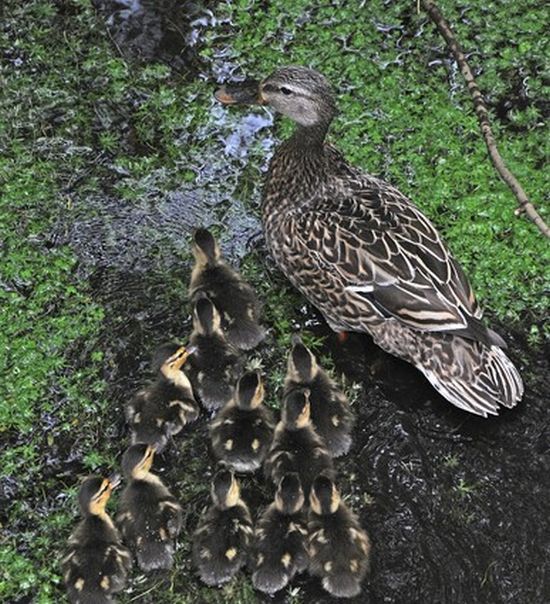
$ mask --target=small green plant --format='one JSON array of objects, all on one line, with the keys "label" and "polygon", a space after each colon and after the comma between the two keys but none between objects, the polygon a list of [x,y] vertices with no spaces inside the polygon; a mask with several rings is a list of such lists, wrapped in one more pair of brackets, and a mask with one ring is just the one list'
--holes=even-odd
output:
[{"label": "small green plant", "polygon": [[458,484],[454,488],[457,493],[462,497],[468,496],[477,491],[478,485],[477,483],[467,483],[464,479],[460,478]]},{"label": "small green plant", "polygon": [[443,459],[443,464],[446,468],[453,469],[457,468],[459,464],[459,460],[457,455],[453,454],[448,454],[450,455],[446,455]]}]

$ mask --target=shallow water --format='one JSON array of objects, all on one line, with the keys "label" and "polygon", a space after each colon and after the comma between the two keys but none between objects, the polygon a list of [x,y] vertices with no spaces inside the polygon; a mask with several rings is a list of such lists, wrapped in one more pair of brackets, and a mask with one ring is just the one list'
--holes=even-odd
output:
[{"label": "shallow water", "polygon": [[[415,369],[377,349],[366,336],[352,335],[344,345],[339,344],[314,309],[304,303],[297,326],[327,337],[322,352],[332,357],[337,371],[361,386],[354,408],[357,418],[353,449],[339,464],[342,489],[373,539],[372,569],[362,596],[354,601],[365,603],[536,603],[550,597],[549,574],[542,571],[550,556],[549,520],[550,445],[547,403],[550,370],[547,350],[533,349],[520,333],[502,333],[510,343],[512,357],[519,362],[527,383],[525,399],[517,408],[495,419],[483,420],[461,412],[442,400]],[[259,192],[256,185],[248,196],[239,194],[249,155],[260,147],[267,160],[275,145],[268,128],[274,123],[267,112],[231,113],[213,103],[210,122],[197,134],[203,141],[201,162],[192,159],[196,182],[165,191],[158,188],[153,177],[146,184],[146,194],[126,203],[111,195],[75,199],[70,219],[61,218],[52,239],[55,245],[69,244],[79,259],[79,276],[90,281],[92,297],[106,309],[102,346],[112,414],[102,419],[108,439],[122,439],[126,435],[121,409],[129,394],[144,382],[151,344],[189,333],[189,311],[183,303],[190,268],[189,235],[196,226],[223,227],[222,250],[236,265],[251,248],[265,258],[266,272],[276,272],[264,252],[257,210]],[[97,2],[120,52],[145,60],[160,59],[179,71],[193,72],[196,77],[222,80],[238,71],[227,53],[219,53],[208,66],[197,61],[191,47],[201,44],[201,33],[215,17],[206,8],[184,15],[180,3],[139,1]],[[202,482],[185,501],[185,535],[193,529],[206,498],[211,467],[206,442],[205,416],[158,460],[165,480],[183,494],[192,481]],[[45,471],[70,476],[82,454],[82,444],[67,441],[67,451],[57,451]],[[423,32],[408,30],[405,22],[376,24],[405,54],[409,41]],[[303,577],[294,582],[301,589],[299,601],[332,602],[315,581]],[[266,503],[270,494],[259,478],[245,478],[243,490],[253,505]],[[138,577],[127,592],[141,602],[156,602],[150,590],[157,577],[146,581]],[[269,373],[273,343],[269,340],[257,351]],[[6,481],[4,497],[13,497],[17,487]],[[431,64],[449,60],[436,49]],[[287,592],[267,601],[292,601]],[[174,594],[185,593],[185,584],[176,584]],[[183,537],[181,547],[186,552],[190,546]],[[192,580],[185,561],[186,582]],[[54,414],[42,420],[55,422]]]}]

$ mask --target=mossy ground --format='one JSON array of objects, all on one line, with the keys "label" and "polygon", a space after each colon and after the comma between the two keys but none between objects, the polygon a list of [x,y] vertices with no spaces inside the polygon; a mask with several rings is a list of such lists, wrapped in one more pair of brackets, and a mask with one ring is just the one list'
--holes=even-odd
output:
[{"label": "mossy ground", "polygon": [[[547,305],[548,244],[527,220],[513,218],[514,200],[489,163],[467,92],[434,27],[415,11],[415,2],[261,2],[238,0],[211,5],[216,18],[199,25],[201,73],[177,72],[163,63],[141,63],[122,57],[109,38],[104,20],[86,0],[34,0],[4,4],[0,32],[1,61],[0,118],[0,305],[0,355],[3,379],[0,388],[1,487],[0,600],[58,602],[62,592],[58,564],[60,550],[76,518],[75,494],[79,477],[91,471],[106,471],[116,465],[125,431],[120,410],[130,391],[145,379],[149,350],[162,340],[187,335],[185,288],[189,266],[186,234],[206,216],[236,261],[246,252],[246,235],[256,233],[260,183],[271,141],[264,126],[213,104],[213,75],[238,64],[241,73],[261,77],[284,63],[304,63],[324,71],[338,90],[340,114],[330,136],[354,163],[395,183],[433,219],[470,276],[479,298],[492,317],[530,334],[532,346],[540,344]],[[541,209],[549,175],[543,169],[548,137],[543,124],[543,64],[547,53],[543,6],[534,0],[455,3],[445,0],[441,5],[468,51],[489,101],[502,154]],[[294,329],[310,311],[259,252],[244,256],[243,270],[267,300],[266,319],[274,336],[260,355],[269,371],[274,404],[284,350]],[[168,578],[135,581],[127,598],[155,592],[154,602],[256,602],[250,583],[239,579],[220,591],[203,589],[191,576],[188,540],[182,539],[177,573]],[[131,214],[152,207],[167,208],[176,227],[170,233],[142,230],[131,249],[124,241],[127,263],[113,262],[122,231],[108,232],[97,247],[77,245],[89,225],[104,219],[112,207]],[[187,508],[186,530],[191,530],[205,498],[206,447],[201,433],[191,433],[178,441],[179,472],[165,468],[165,476],[178,480],[177,491]],[[165,199],[186,200],[197,191],[198,209],[188,220],[185,206],[176,211]],[[277,120],[273,133],[277,140],[288,134],[289,124]],[[244,139],[228,144],[229,136],[244,126]],[[102,206],[97,199],[109,199],[112,206]]]}]

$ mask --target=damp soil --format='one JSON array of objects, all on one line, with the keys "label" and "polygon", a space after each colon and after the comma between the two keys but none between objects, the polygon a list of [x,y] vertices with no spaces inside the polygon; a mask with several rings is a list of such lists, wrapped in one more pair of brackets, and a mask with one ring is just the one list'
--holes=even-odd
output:
[{"label": "damp soil", "polygon": [[[257,216],[258,188],[253,189],[251,201],[242,192],[249,191],[241,181],[249,156],[259,145],[267,160],[275,144],[268,131],[272,118],[254,113],[228,114],[215,106],[211,123],[198,135],[205,138],[202,161],[192,157],[194,184],[161,191],[152,182],[142,198],[126,205],[112,195],[113,182],[125,176],[106,167],[105,194],[72,199],[75,206],[68,220],[62,215],[46,246],[69,245],[78,259],[78,276],[89,283],[90,297],[106,310],[101,342],[110,407],[96,428],[111,449],[120,442],[120,454],[128,438],[121,411],[130,394],[148,380],[149,355],[156,345],[173,338],[185,340],[191,328],[185,293],[190,271],[189,235],[197,226],[209,226],[221,234],[222,249],[234,266],[252,255],[262,282],[294,296],[291,330],[305,330],[323,339],[318,354],[331,358],[336,374],[357,385],[353,408],[357,419],[352,450],[338,464],[340,488],[367,530],[373,543],[371,572],[357,603],[532,603],[550,600],[550,445],[548,401],[550,368],[548,347],[530,345],[520,327],[499,330],[510,345],[510,355],[518,364],[526,382],[526,395],[517,408],[485,421],[465,413],[445,402],[415,369],[379,350],[367,336],[352,334],[342,345],[314,309],[290,290],[266,253]],[[157,460],[156,468],[184,505],[184,523],[175,572],[145,577],[137,572],[120,602],[207,602],[190,565],[189,537],[208,498],[209,481],[215,466],[207,448],[207,415],[203,416],[179,436]],[[184,3],[162,2],[162,11],[146,0],[94,1],[111,31],[114,45],[138,61],[162,60],[177,70],[193,70],[196,77],[222,80],[236,69],[222,53],[208,66],[195,60],[193,46],[200,43],[199,32],[213,16],[207,9],[182,9]],[[45,455],[44,475],[65,478],[82,472],[83,443],[77,434],[56,440],[56,450]],[[303,575],[286,591],[270,599],[256,593],[257,602],[332,602],[315,581]],[[252,356],[268,376],[283,370],[274,323],[267,339]],[[254,510],[268,503],[271,493],[259,476],[243,477],[243,494]],[[408,34],[406,24],[378,24],[398,45],[422,33],[420,29]],[[90,348],[83,342],[68,352],[75,366],[83,365]],[[6,501],[17,494],[17,485],[5,480],[1,495]],[[56,429],[55,411],[41,418],[50,432]],[[56,504],[42,497],[44,514]],[[33,530],[23,519],[14,531]],[[212,184],[229,176],[230,188]],[[277,405],[278,391],[270,391],[270,403]],[[241,602],[238,588],[228,602]],[[435,50],[430,61],[446,61]]]}]

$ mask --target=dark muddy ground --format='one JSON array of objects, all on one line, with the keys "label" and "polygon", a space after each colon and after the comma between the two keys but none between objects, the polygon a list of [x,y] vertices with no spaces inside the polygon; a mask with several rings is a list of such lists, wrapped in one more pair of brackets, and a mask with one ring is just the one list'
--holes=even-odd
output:
[{"label": "dark muddy ground", "polygon": [[[269,129],[273,122],[269,115],[250,112],[228,114],[223,108],[211,106],[211,117],[191,138],[182,140],[182,156],[195,176],[192,183],[164,189],[163,175],[152,173],[132,185],[145,192],[130,203],[119,202],[116,184],[128,177],[104,155],[94,159],[105,167],[97,192],[73,195],[71,213],[60,213],[54,230],[43,239],[44,247],[69,246],[78,260],[76,276],[89,284],[90,299],[105,310],[100,335],[92,342],[81,341],[68,351],[73,367],[83,368],[98,345],[101,349],[108,407],[98,414],[94,441],[104,446],[115,460],[128,438],[121,410],[129,395],[148,379],[149,354],[156,345],[172,338],[185,339],[191,327],[185,297],[190,268],[189,235],[196,226],[212,226],[221,238],[223,250],[259,290],[265,300],[266,323],[270,330],[266,342],[250,356],[249,364],[262,367],[268,379],[268,402],[277,407],[287,343],[293,331],[306,331],[337,375],[342,375],[353,398],[357,420],[352,451],[338,463],[341,490],[359,515],[373,542],[372,570],[357,603],[447,604],[494,603],[534,604],[550,601],[550,414],[548,407],[550,366],[548,345],[529,343],[521,325],[500,328],[527,383],[524,402],[495,419],[483,420],[461,412],[442,400],[415,369],[379,350],[366,336],[354,335],[341,345],[312,307],[291,290],[265,253],[257,211],[261,173],[275,144]],[[243,575],[221,591],[203,588],[190,567],[190,535],[208,498],[209,481],[213,468],[205,437],[208,418],[204,415],[178,438],[155,463],[159,472],[184,505],[185,520],[174,571],[146,577],[136,572],[120,602],[237,602],[332,602],[315,581],[300,576],[287,591],[271,599],[256,593]],[[109,30],[114,47],[131,60],[165,62],[184,78],[224,79],[239,71],[227,51],[205,62],[196,55],[214,18],[215,5],[200,9],[184,2],[93,1]],[[65,486],[86,472],[82,462],[89,440],[76,433],[57,438],[58,422],[55,409],[41,415],[45,430],[40,480],[53,479],[57,488],[44,495],[38,480],[30,495],[40,513],[49,514],[68,498]],[[260,477],[243,477],[243,495],[256,511],[272,495]],[[139,157],[131,123],[123,118],[113,126],[124,132],[128,149]],[[14,499],[21,488],[13,476],[2,482],[2,501]],[[406,19],[396,25],[404,42],[422,34],[425,23],[409,34]],[[8,531],[28,535],[34,528],[22,515]],[[11,446],[35,437],[9,433]],[[32,539],[27,539],[19,551],[32,559]],[[448,61],[440,47],[432,51],[434,63]],[[506,114],[512,101],[494,103]],[[391,37],[393,28],[380,22],[379,27]],[[35,601],[31,591],[19,603]],[[206,143],[197,150],[192,144],[198,140]],[[450,69],[451,85],[457,75]]]}]

